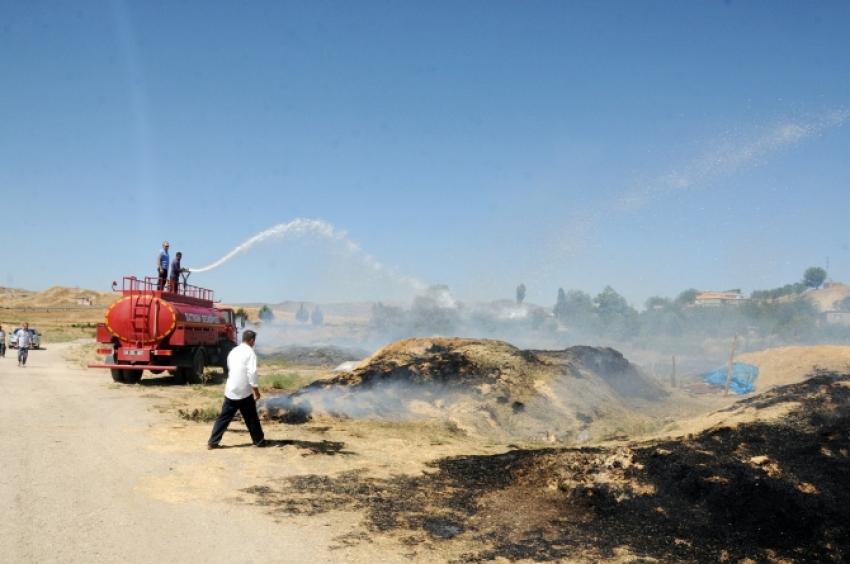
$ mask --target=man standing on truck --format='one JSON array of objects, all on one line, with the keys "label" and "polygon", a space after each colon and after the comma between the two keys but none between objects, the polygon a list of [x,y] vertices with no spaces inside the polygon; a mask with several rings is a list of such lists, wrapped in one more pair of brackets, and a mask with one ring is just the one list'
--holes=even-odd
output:
[{"label": "man standing on truck", "polygon": [[162,250],[159,254],[157,259],[158,279],[158,290],[162,291],[165,287],[168,274],[170,258],[168,251],[170,245],[168,241],[164,241],[162,244]]},{"label": "man standing on truck", "polygon": [[267,445],[257,411],[256,402],[261,396],[258,380],[256,355],[253,349],[256,339],[256,332],[247,329],[242,336],[242,343],[233,349],[229,354],[227,358],[228,375],[225,388],[225,396],[221,412],[214,424],[211,435],[208,441],[208,449],[218,448],[223,435],[236,413],[240,412],[248,428],[253,444],[259,448]]},{"label": "man standing on truck", "polygon": [[31,344],[31,339],[32,339],[28,324],[26,321],[22,328],[18,329],[15,334],[17,339],[18,355],[18,366],[26,366],[28,354],[28,350]]},{"label": "man standing on truck", "polygon": [[169,291],[177,293],[179,289],[179,279],[181,274],[188,271],[188,269],[181,268],[182,252],[177,252],[174,259],[171,263],[169,279]]}]

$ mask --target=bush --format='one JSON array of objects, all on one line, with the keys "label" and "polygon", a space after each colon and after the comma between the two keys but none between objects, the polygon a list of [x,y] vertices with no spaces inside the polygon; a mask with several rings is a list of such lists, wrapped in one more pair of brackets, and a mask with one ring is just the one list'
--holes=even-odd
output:
[{"label": "bush", "polygon": [[219,414],[219,407],[212,407],[208,406],[203,408],[196,408],[190,411],[182,409],[178,409],[178,415],[183,419],[198,422],[212,422],[216,420]]},{"label": "bush", "polygon": [[302,380],[297,373],[293,373],[278,374],[273,374],[263,378],[267,386],[276,390],[286,390],[300,387],[301,381]]},{"label": "bush", "polygon": [[258,315],[259,319],[265,322],[271,321],[275,318],[271,309],[268,305],[264,305],[258,310]]}]

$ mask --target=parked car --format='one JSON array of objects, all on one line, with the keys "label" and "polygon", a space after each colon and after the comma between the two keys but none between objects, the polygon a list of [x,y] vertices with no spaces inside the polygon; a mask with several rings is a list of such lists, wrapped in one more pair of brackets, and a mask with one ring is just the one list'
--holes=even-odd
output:
[{"label": "parked car", "polygon": [[[41,333],[32,327],[28,329],[31,335],[31,348],[36,349],[40,349],[40,341]],[[9,348],[13,349],[17,348],[17,333],[21,328],[18,327],[11,331],[9,335]]]}]

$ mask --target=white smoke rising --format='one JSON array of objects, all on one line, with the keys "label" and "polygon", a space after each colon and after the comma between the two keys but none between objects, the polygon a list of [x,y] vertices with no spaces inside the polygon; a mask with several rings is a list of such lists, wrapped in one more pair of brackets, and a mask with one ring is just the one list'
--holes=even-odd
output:
[{"label": "white smoke rising", "polygon": [[399,274],[395,269],[388,267],[366,252],[356,243],[349,238],[346,232],[338,229],[328,222],[318,219],[297,218],[289,222],[276,225],[259,233],[248,239],[211,264],[198,268],[189,268],[194,273],[210,271],[223,265],[236,256],[267,240],[274,239],[296,238],[308,236],[316,236],[338,245],[344,250],[355,257],[372,270],[385,275],[418,291],[424,290],[428,286],[417,279]]},{"label": "white smoke rising", "polygon": [[290,395],[268,397],[259,406],[260,410],[277,416],[282,412],[308,415],[317,414],[359,419],[379,419],[405,421],[428,419],[448,419],[459,403],[470,398],[470,392],[452,391],[437,385],[414,385],[403,382],[385,382],[366,388],[358,388],[350,389],[344,386],[335,386],[324,388],[307,388]]}]

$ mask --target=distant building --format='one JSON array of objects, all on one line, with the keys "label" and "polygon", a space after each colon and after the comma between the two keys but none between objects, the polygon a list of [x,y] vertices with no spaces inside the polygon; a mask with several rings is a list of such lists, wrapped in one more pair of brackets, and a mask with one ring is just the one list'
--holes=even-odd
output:
[{"label": "distant building", "polygon": [[827,324],[837,325],[841,325],[850,326],[850,312],[844,311],[834,310],[830,310],[823,313],[824,318]]},{"label": "distant building", "polygon": [[90,296],[81,295],[74,298],[76,305],[83,306],[90,306],[94,303]]},{"label": "distant building", "polygon": [[740,291],[705,291],[697,294],[694,301],[694,306],[705,307],[713,307],[730,304],[737,305],[746,301],[746,298],[742,295]]}]

